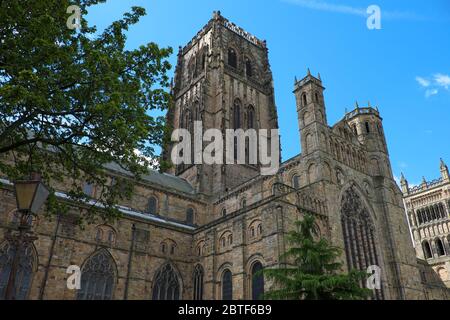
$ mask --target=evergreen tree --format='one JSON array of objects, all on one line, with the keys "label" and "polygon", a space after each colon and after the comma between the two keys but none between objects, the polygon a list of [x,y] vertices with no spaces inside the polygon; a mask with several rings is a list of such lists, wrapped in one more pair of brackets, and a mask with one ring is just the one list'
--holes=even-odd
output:
[{"label": "evergreen tree", "polygon": [[281,300],[352,300],[366,299],[370,296],[371,291],[360,286],[366,276],[364,272],[353,270],[346,274],[342,272],[343,264],[337,261],[341,253],[341,249],[331,246],[325,238],[315,239],[315,219],[311,214],[307,214],[302,221],[298,221],[296,225],[298,230],[290,232],[288,236],[288,240],[292,247],[280,257],[280,261],[287,261],[282,267],[275,269],[267,269],[263,271],[266,277],[274,282],[274,287],[263,296],[268,299]]}]

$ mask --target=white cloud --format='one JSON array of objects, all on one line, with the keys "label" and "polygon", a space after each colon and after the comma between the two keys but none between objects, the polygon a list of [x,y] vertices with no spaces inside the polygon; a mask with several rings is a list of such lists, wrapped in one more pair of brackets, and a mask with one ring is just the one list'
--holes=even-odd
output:
[{"label": "white cloud", "polygon": [[434,95],[437,95],[439,91],[437,90],[439,89],[437,89],[433,88],[435,89],[430,89],[426,90],[425,95],[426,98],[428,98]]},{"label": "white cloud", "polygon": [[[325,1],[319,0],[282,0],[282,1],[310,9],[315,10],[323,11],[346,14],[358,16],[367,17],[368,15],[367,11],[367,7],[356,7],[343,4],[336,4]],[[382,9],[381,13],[383,18],[392,19],[415,20],[424,20],[424,17],[418,15],[414,13],[409,12],[393,11],[387,11]]]},{"label": "white cloud", "polygon": [[422,77],[418,76],[417,75],[416,80],[422,87],[429,87],[431,83],[430,81]]},{"label": "white cloud", "polygon": [[434,80],[437,86],[443,87],[447,90],[449,89],[450,83],[450,76],[443,74],[439,73],[434,75]]},{"label": "white cloud", "polygon": [[367,16],[366,9],[353,7],[351,6],[336,4],[332,4],[327,2],[314,0],[286,0],[284,1],[293,4],[310,9],[324,11],[334,12],[354,15],[363,16]]},{"label": "white cloud", "polygon": [[421,87],[426,89],[425,92],[425,97],[428,98],[432,96],[437,95],[440,91],[441,88],[448,90],[450,89],[450,76],[446,74],[441,73],[437,73],[430,77],[426,77],[416,76],[415,80],[416,80]]}]

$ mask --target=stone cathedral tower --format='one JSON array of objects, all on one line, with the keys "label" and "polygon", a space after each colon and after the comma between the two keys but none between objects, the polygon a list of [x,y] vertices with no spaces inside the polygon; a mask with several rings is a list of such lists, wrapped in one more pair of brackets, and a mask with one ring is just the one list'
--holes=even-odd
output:
[{"label": "stone cathedral tower", "polygon": [[[174,105],[168,114],[168,119],[174,129],[181,128],[189,130],[194,135],[194,121],[202,121],[203,132],[209,129],[220,129],[225,139],[225,129],[278,129],[277,114],[275,104],[272,74],[270,68],[266,43],[258,39],[221,16],[219,12],[214,12],[213,17],[206,25],[184,48],[180,47],[175,75],[175,82],[173,90]],[[207,195],[214,195],[222,193],[258,175],[260,171],[258,165],[224,165],[182,164],[171,169],[171,173],[186,179],[198,192]],[[202,143],[204,148],[209,143]],[[171,154],[166,149],[166,156]]]}]

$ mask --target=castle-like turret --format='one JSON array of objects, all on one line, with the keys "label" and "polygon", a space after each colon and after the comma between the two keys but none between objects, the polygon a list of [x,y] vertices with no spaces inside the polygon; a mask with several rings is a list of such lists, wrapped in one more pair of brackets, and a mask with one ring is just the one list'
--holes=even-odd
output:
[{"label": "castle-like turret", "polygon": [[349,126],[358,138],[361,143],[365,145],[368,152],[370,161],[373,168],[373,174],[376,176],[383,176],[393,178],[392,171],[390,165],[389,156],[384,133],[382,121],[378,108],[371,106],[369,101],[367,107],[360,107],[358,103],[356,103],[356,108],[352,111],[346,114],[345,118]]},{"label": "castle-like turret", "polygon": [[299,81],[296,80],[294,86],[294,93],[296,97],[298,118],[299,123],[302,151],[303,154],[309,154],[321,148],[325,148],[325,145],[319,142],[320,137],[320,133],[325,131],[327,127],[327,119],[325,109],[324,97],[323,93],[325,89],[322,84],[320,74],[316,77],[313,76],[308,68],[307,75]]}]

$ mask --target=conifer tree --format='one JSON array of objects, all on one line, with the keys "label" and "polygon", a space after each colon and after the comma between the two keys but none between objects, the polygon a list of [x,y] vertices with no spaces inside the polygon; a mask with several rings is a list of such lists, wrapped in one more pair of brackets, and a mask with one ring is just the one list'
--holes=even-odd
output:
[{"label": "conifer tree", "polygon": [[362,288],[361,284],[366,276],[364,272],[353,270],[348,273],[342,273],[343,265],[338,260],[341,254],[341,250],[333,246],[324,238],[316,239],[315,232],[315,219],[311,214],[307,214],[302,221],[296,223],[297,230],[290,232],[288,238],[291,248],[280,257],[280,261],[286,261],[282,267],[275,269],[264,269],[264,274],[268,279],[273,281],[273,289],[265,293],[264,298],[276,300],[360,300],[368,298],[372,294],[370,290]]}]

